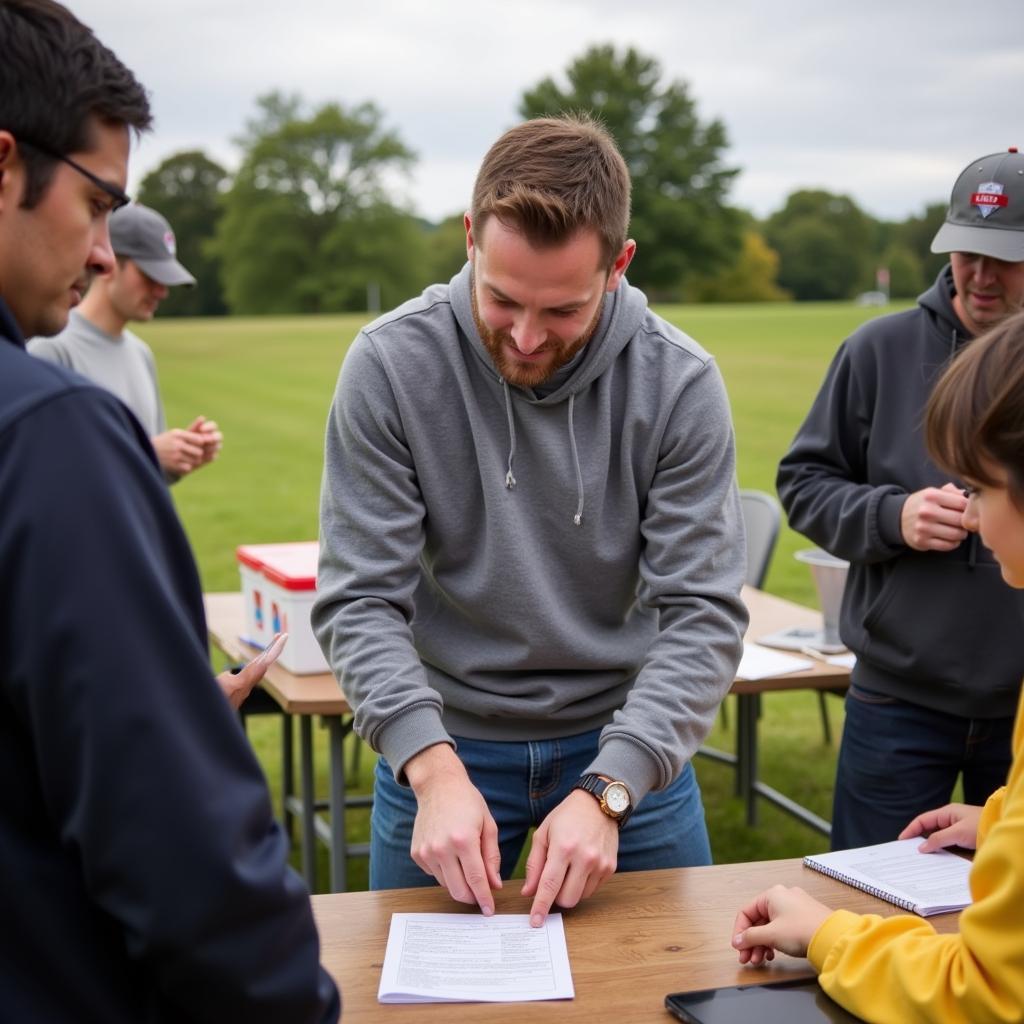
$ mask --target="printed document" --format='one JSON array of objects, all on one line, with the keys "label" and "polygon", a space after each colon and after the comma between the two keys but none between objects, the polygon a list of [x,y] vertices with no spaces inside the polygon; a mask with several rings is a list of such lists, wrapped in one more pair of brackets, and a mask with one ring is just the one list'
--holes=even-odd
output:
[{"label": "printed document", "polygon": [[813,667],[813,662],[804,658],[797,657],[754,644],[745,643],[742,658],[736,672],[736,678],[743,680],[757,680],[805,670]]},{"label": "printed document", "polygon": [[574,998],[574,993],[561,914],[549,914],[543,927],[531,928],[528,915],[433,914],[395,913],[392,917],[378,995],[380,1003],[451,1002],[512,1002]]}]

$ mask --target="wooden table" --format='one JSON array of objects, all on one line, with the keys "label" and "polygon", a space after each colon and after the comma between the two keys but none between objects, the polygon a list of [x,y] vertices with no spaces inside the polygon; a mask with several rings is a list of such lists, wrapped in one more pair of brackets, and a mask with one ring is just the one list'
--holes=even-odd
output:
[{"label": "wooden table", "polygon": [[[900,912],[895,907],[802,866],[800,859],[633,873],[614,875],[594,896],[563,916],[576,996],[572,1001],[490,1004],[380,1005],[376,997],[392,912],[474,912],[451,900],[440,887],[314,896],[312,902],[321,938],[323,964],[341,986],[345,1019],[367,1024],[416,1020],[419,1024],[471,1022],[582,1022],[613,1021],[617,1024],[666,1023],[672,1019],[663,1008],[664,996],[670,992],[738,984],[751,984],[782,976],[801,977],[813,975],[808,962],[778,955],[772,965],[756,969],[740,967],[730,943],[735,912],[742,903],[775,882],[800,886],[831,907],[889,915]],[[522,881],[510,881],[497,896],[498,913],[528,913],[530,902],[517,895]],[[958,914],[931,918],[939,932],[956,931]]]},{"label": "wooden table", "polygon": [[[345,891],[347,857],[367,854],[366,844],[347,845],[345,830],[345,808],[368,805],[371,796],[345,796],[345,767],[342,744],[352,725],[351,709],[332,673],[298,676],[274,664],[261,685],[285,714],[282,730],[282,801],[287,819],[292,814],[301,821],[303,872],[311,891],[316,891],[315,845],[319,839],[330,851],[330,887],[333,892]],[[848,685],[849,670],[817,662],[806,671],[755,681],[735,681],[731,692],[738,696],[737,748],[735,753],[704,749],[703,754],[736,766],[738,792],[745,800],[748,825],[757,824],[757,799],[766,799],[827,836],[830,824],[758,779],[758,714],[760,694],[793,689],[832,689]],[[239,638],[244,631],[244,612],[241,593],[211,593],[204,596],[210,641],[232,661],[248,661],[256,650]],[[750,612],[749,640],[792,626],[821,627],[820,613],[750,587],[744,587],[743,596]],[[312,717],[320,715],[329,732],[329,796],[325,805],[316,800],[313,772]],[[296,794],[292,765],[292,718],[299,720],[300,752],[300,788]],[[330,812],[326,820],[316,812],[325,808]]]}]

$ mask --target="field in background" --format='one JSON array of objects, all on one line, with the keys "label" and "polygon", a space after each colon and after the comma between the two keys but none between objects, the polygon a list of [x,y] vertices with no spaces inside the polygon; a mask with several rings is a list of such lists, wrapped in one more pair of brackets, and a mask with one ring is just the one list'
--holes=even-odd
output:
[{"label": "field in background", "polygon": [[[169,425],[184,426],[199,412],[218,421],[227,439],[219,461],[173,488],[174,498],[193,545],[206,590],[237,589],[236,544],[315,538],[324,427],[338,369],[348,345],[365,320],[362,316],[156,321],[137,330],[155,349]],[[880,311],[830,303],[660,307],[658,312],[690,334],[717,357],[729,392],[737,435],[739,484],[774,492],[775,469],[812,400],[837,345],[858,325]],[[824,744],[816,695],[798,692],[766,699],[762,727],[761,777],[828,818],[836,747]],[[759,830],[745,828],[728,767],[697,760],[716,859],[723,862],[799,855],[822,846],[820,837],[766,806]],[[813,606],[817,601],[807,568],[791,557],[807,541],[784,528],[767,582],[767,590]],[[277,785],[276,725],[256,721],[250,732],[273,787]],[[734,743],[734,714],[726,729],[720,719],[711,742],[729,749]],[[842,726],[841,701],[828,699],[834,732]],[[354,835],[365,833],[365,820],[353,820]],[[373,757],[362,757],[364,782]],[[350,881],[357,886],[365,874],[357,869]]]}]

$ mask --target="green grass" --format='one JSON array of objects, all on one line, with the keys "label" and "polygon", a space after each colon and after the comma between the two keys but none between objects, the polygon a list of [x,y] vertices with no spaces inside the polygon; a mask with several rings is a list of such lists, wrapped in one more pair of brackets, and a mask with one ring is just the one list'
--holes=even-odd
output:
[{"label": "green grass", "polygon": [[[366,317],[354,316],[162,320],[138,329],[156,353],[169,425],[184,426],[199,412],[219,421],[226,438],[219,461],[176,486],[172,492],[194,548],[206,590],[237,589],[236,544],[315,538],[325,421],[341,359]],[[740,484],[773,492],[776,467],[804,416],[840,340],[879,311],[840,303],[662,307],[658,310],[716,355],[729,391],[737,437]],[[774,694],[763,702],[761,730],[761,778],[828,818],[836,748],[824,743],[815,693]],[[726,862],[800,855],[823,847],[821,837],[762,802],[760,827],[747,829],[729,767],[699,759],[696,764],[703,792],[716,861]],[[766,589],[801,603],[817,604],[809,572],[791,556],[808,542],[784,528],[768,577]],[[276,795],[280,770],[277,722],[255,719],[249,733]],[[735,747],[735,710],[726,729],[720,719],[709,742],[726,750]],[[354,842],[366,839],[366,814],[354,813],[348,829]],[[318,773],[326,786],[326,737],[318,730]],[[357,788],[368,788],[373,757],[364,750]],[[827,705],[836,736],[841,728],[842,702],[830,697]],[[349,886],[365,887],[365,864],[354,863]]]}]

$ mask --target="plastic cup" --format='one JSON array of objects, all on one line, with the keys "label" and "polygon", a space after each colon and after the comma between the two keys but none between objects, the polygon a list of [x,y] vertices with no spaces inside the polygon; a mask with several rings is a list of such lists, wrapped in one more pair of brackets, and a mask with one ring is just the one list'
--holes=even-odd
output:
[{"label": "plastic cup", "polygon": [[838,558],[819,548],[799,550],[795,554],[796,559],[809,565],[817,590],[823,614],[823,640],[826,645],[841,645],[839,630],[840,609],[849,565],[847,561]]}]

